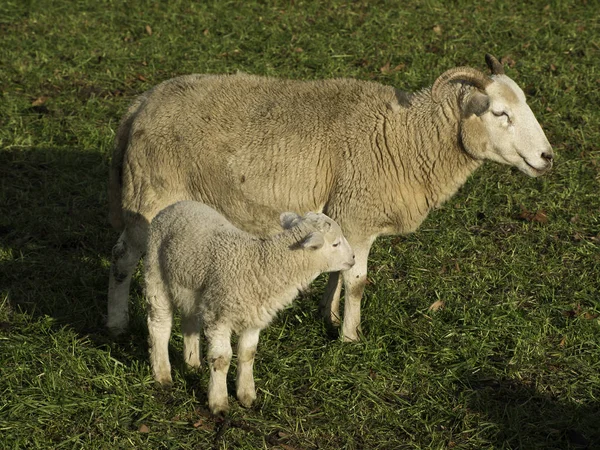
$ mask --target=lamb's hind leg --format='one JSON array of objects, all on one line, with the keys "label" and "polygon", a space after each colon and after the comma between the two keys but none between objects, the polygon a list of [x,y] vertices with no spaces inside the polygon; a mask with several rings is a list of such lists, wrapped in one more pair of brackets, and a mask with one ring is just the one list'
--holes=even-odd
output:
[{"label": "lamb's hind leg", "polygon": [[112,260],[109,278],[108,305],[107,326],[112,334],[117,335],[125,331],[129,321],[128,310],[128,302],[130,282],[133,273],[141,257],[144,250],[140,242],[142,241],[141,236],[135,236],[141,234],[144,230],[137,230],[132,233],[130,229],[125,229],[114,247],[112,251]]},{"label": "lamb's hind leg", "polygon": [[247,329],[240,334],[238,344],[238,367],[236,383],[237,397],[241,404],[245,407],[250,407],[256,398],[255,384],[253,376],[253,367],[257,346],[259,339],[259,329]]},{"label": "lamb's hind leg", "polygon": [[183,341],[184,359],[187,365],[192,368],[200,368],[202,355],[201,350],[201,322],[199,314],[197,310],[194,295],[192,291],[190,291],[189,300],[181,303],[189,305],[185,312],[182,308],[181,315],[181,325],[183,337]]},{"label": "lamb's hind leg", "polygon": [[159,277],[151,271],[147,271],[146,278],[146,292],[148,311],[148,315],[147,319],[149,335],[148,340],[151,366],[155,380],[164,385],[169,385],[172,383],[171,368],[168,351],[168,347],[172,326],[173,315],[172,304]]}]

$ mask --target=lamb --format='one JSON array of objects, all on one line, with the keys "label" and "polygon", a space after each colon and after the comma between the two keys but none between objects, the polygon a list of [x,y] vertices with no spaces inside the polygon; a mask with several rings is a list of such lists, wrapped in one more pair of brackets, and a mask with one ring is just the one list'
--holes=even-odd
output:
[{"label": "lamb", "polygon": [[238,229],[219,213],[205,204],[192,201],[182,201],[165,208],[150,223],[148,250],[145,260],[145,280],[148,314],[150,357],[154,377],[160,384],[168,384],[172,382],[168,351],[174,305],[181,310],[185,361],[192,367],[200,367],[200,322],[208,342],[208,357],[210,372],[208,399],[211,412],[218,414],[228,411],[226,378],[232,354],[230,339],[232,331],[239,335],[238,350],[237,397],[243,406],[249,407],[256,398],[252,369],[260,331],[266,327],[278,311],[290,304],[300,290],[307,287],[321,272],[347,270],[354,266],[354,255],[338,224],[322,213],[308,213],[302,217],[294,213],[282,213],[280,219],[284,231],[266,238],[260,238]]},{"label": "lamb", "polygon": [[279,211],[322,211],[339,223],[357,258],[352,269],[330,275],[320,309],[331,327],[340,326],[339,307],[343,277],[345,300],[342,332],[345,340],[358,340],[360,332],[360,303],[367,277],[367,259],[374,240],[381,235],[413,233],[432,209],[440,207],[486,159],[517,167],[528,176],[537,177],[552,168],[553,150],[529,106],[522,90],[504,72],[502,64],[491,55],[485,55],[491,77],[469,66],[450,69],[436,79],[432,87],[410,94],[379,83],[349,79],[310,81],[281,80],[244,74],[228,75],[189,75],[168,80],[140,96],[130,107],[118,129],[109,180],[110,221],[122,233],[114,249],[109,286],[108,327],[118,335],[128,323],[127,301],[130,278],[146,246],[148,223],[160,209],[176,201],[190,199],[210,204],[242,230],[265,235],[275,231]]}]

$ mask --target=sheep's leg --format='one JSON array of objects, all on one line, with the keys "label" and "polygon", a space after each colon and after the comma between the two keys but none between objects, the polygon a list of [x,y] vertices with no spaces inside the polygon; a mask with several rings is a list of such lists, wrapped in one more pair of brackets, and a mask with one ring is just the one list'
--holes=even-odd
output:
[{"label": "sheep's leg", "polygon": [[344,288],[345,296],[344,305],[343,338],[345,342],[359,340],[361,313],[361,300],[367,279],[367,262],[371,244],[367,242],[362,244],[350,243],[355,253],[355,265],[350,269],[342,273],[344,284]]},{"label": "sheep's leg", "polygon": [[210,378],[208,388],[208,396],[209,408],[213,414],[223,414],[227,412],[229,408],[228,404],[226,378],[230,363],[232,354],[232,350],[230,341],[231,331],[224,327],[218,327],[208,330],[205,327],[205,333],[208,343],[208,362],[210,373]]},{"label": "sheep's leg", "polygon": [[136,244],[135,240],[130,238],[130,234],[126,228],[121,235],[118,241],[112,251],[112,260],[109,278],[107,326],[112,334],[117,335],[125,331],[129,321],[128,310],[128,302],[130,282],[133,273],[142,255],[143,250],[140,246]]},{"label": "sheep's leg", "polygon": [[183,339],[184,359],[188,366],[196,369],[201,367],[201,360],[202,356],[201,351],[201,337],[200,333],[201,329],[201,322],[199,317],[195,310],[182,315],[182,329]]},{"label": "sheep's leg", "polygon": [[331,332],[341,325],[340,315],[339,311],[341,290],[342,286],[342,278],[340,272],[331,272],[329,277],[325,292],[320,303],[320,313],[324,320],[328,329]]},{"label": "sheep's leg", "polygon": [[153,373],[155,380],[164,385],[168,385],[172,383],[171,372],[171,367],[169,359],[168,348],[172,325],[173,315],[171,302],[164,289],[160,280],[147,277],[146,285],[148,308],[148,313],[147,324],[148,322],[150,359]]},{"label": "sheep's leg", "polygon": [[260,333],[260,329],[247,329],[240,334],[238,344],[238,367],[236,383],[237,397],[241,404],[245,407],[250,407],[256,398],[255,385],[253,375],[253,366]]}]

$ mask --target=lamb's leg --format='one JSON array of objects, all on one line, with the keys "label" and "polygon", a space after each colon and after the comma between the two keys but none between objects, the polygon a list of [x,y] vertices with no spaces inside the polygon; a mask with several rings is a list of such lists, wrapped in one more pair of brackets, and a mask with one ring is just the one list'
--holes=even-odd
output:
[{"label": "lamb's leg", "polygon": [[[195,368],[201,368],[201,338],[200,334],[201,328],[201,324],[200,319],[196,311],[190,311],[182,314],[181,322],[183,338],[184,359],[188,366]],[[191,302],[195,301],[192,297]]]},{"label": "lamb's leg", "polygon": [[236,386],[237,394],[237,398],[244,407],[250,407],[256,398],[255,385],[253,375],[253,367],[260,331],[259,329],[247,329],[240,334],[238,344],[238,362]]},{"label": "lamb's leg", "polygon": [[146,276],[146,288],[148,309],[148,313],[147,324],[148,322],[150,360],[155,380],[164,385],[168,385],[172,383],[171,372],[171,367],[169,359],[168,348],[172,325],[173,315],[171,302],[164,289],[162,283],[158,277],[153,277],[147,273]]},{"label": "lamb's leg", "polygon": [[205,327],[204,331],[208,342],[208,362],[210,373],[210,378],[208,388],[208,396],[209,408],[213,414],[223,414],[227,412],[229,408],[228,404],[226,378],[230,363],[232,354],[232,350],[230,341],[231,331],[225,327],[217,327],[209,329]]},{"label": "lamb's leg", "polygon": [[112,334],[117,335],[125,331],[129,321],[128,310],[128,302],[130,282],[133,273],[143,253],[143,248],[138,244],[136,239],[131,239],[131,233],[126,229],[121,235],[118,241],[112,251],[112,260],[109,277],[108,303],[107,326]]},{"label": "lamb's leg", "polygon": [[340,326],[341,318],[339,311],[341,290],[342,286],[342,277],[340,272],[331,272],[329,277],[325,292],[320,303],[320,313],[324,320],[329,332],[334,332],[336,328]]},{"label": "lamb's leg", "polygon": [[350,269],[342,273],[344,284],[344,291],[345,295],[344,306],[343,337],[344,341],[359,341],[361,313],[361,300],[367,279],[367,263],[371,242],[363,243],[360,244],[350,243],[355,253],[355,265]]}]

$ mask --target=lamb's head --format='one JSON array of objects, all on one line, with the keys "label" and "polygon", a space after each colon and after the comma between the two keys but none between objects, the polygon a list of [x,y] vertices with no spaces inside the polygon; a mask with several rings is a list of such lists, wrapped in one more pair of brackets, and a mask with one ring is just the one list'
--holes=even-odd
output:
[{"label": "lamb's head", "polygon": [[331,272],[347,270],[351,268],[354,264],[354,254],[339,225],[325,214],[309,212],[302,217],[292,212],[286,212],[281,214],[280,219],[281,225],[286,231],[295,228],[302,232],[302,236],[296,247],[319,255],[324,264],[322,268],[322,272]]},{"label": "lamb's head", "polygon": [[447,83],[454,81],[473,85],[476,89],[469,89],[462,100],[461,139],[466,150],[476,159],[487,159],[514,166],[530,176],[536,177],[545,173],[552,167],[553,155],[552,148],[535,116],[526,102],[525,94],[514,81],[504,74],[503,66],[496,58],[488,54],[485,59],[492,73],[491,78],[472,68],[458,68],[450,70],[440,76],[432,88],[432,98],[436,99]]}]

